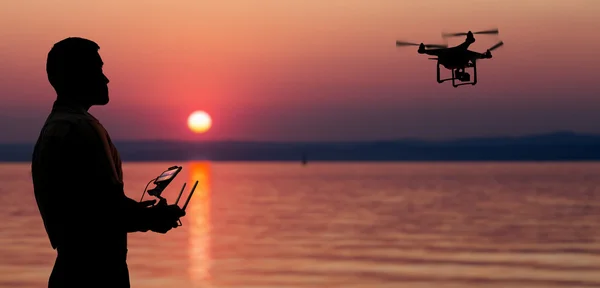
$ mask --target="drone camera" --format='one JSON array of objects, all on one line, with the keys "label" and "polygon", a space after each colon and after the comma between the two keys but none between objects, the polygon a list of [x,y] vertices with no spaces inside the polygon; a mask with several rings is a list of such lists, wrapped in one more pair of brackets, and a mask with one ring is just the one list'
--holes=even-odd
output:
[{"label": "drone camera", "polygon": [[456,74],[456,78],[461,81],[463,82],[467,82],[470,81],[470,74],[466,72],[458,72],[457,70]]}]

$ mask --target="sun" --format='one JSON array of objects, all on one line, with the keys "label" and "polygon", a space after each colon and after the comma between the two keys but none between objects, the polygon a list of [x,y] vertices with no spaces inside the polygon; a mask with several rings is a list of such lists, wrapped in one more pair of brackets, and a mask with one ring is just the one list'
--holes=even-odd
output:
[{"label": "sun", "polygon": [[209,114],[203,111],[196,111],[192,113],[191,113],[189,117],[188,118],[188,126],[191,131],[195,133],[203,133],[207,131],[211,128],[212,124],[212,122],[211,118]]}]

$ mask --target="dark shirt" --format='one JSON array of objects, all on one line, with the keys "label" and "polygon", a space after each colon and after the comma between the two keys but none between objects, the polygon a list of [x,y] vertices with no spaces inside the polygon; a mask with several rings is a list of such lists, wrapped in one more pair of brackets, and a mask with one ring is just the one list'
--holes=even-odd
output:
[{"label": "dark shirt", "polygon": [[127,250],[127,232],[148,231],[144,213],[147,209],[143,208],[134,200],[127,197],[124,192],[122,165],[120,157],[107,132],[97,119],[84,110],[63,105],[56,102],[42,129],[34,149],[32,163],[32,174],[35,198],[52,247],[67,258],[79,258],[83,261],[96,261],[100,258],[110,260],[125,261]]}]

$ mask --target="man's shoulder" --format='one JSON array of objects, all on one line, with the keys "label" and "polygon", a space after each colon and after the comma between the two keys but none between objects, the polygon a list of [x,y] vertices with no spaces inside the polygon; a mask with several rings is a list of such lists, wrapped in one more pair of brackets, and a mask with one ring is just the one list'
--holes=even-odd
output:
[{"label": "man's shoulder", "polygon": [[92,127],[92,120],[88,117],[75,114],[66,114],[63,113],[59,114],[54,114],[49,116],[43,128],[42,138],[49,140],[56,139],[76,138],[80,136],[83,137],[88,136]]}]

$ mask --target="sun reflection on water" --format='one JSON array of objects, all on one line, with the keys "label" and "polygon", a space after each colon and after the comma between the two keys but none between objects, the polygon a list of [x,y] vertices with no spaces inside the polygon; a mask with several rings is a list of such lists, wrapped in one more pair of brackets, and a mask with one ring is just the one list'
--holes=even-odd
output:
[{"label": "sun reflection on water", "polygon": [[196,189],[188,205],[186,218],[188,218],[189,224],[189,235],[188,240],[190,263],[188,270],[188,274],[190,281],[195,285],[205,285],[210,278],[210,246],[209,248],[210,226],[209,212],[210,206],[210,162],[190,162],[190,176],[189,184],[190,190],[196,180],[198,183]]}]

